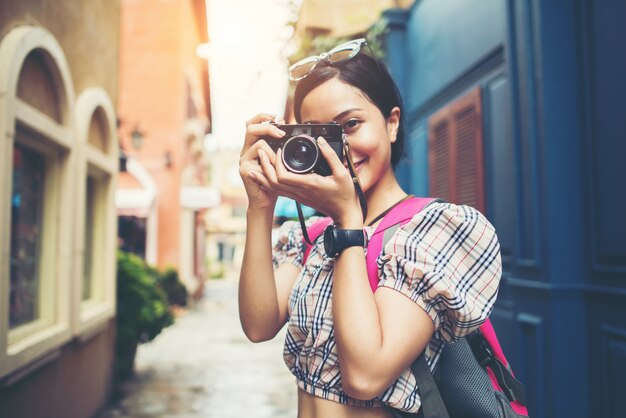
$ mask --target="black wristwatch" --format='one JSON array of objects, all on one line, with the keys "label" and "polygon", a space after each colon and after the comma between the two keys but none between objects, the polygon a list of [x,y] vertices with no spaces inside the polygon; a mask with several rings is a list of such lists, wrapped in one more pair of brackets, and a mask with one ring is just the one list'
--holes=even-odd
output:
[{"label": "black wristwatch", "polygon": [[365,235],[362,229],[340,229],[331,224],[324,230],[324,246],[327,256],[334,257],[338,256],[344,249],[355,246],[359,246],[366,247],[365,239]]}]

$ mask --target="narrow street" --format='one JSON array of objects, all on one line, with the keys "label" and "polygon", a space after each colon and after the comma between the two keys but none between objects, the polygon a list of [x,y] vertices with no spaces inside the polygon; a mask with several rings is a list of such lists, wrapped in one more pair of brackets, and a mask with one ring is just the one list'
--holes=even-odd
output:
[{"label": "narrow street", "polygon": [[291,418],[296,416],[296,389],[294,379],[283,363],[282,352],[283,332],[269,343],[253,344],[246,339],[240,327],[237,311],[237,280],[232,278],[208,281],[204,298],[193,308],[178,318],[173,326],[166,329],[152,342],[139,347],[136,360],[136,375],[121,385],[122,397],[102,412],[96,418],[189,418],[194,417],[213,418],[245,417],[262,418]]}]

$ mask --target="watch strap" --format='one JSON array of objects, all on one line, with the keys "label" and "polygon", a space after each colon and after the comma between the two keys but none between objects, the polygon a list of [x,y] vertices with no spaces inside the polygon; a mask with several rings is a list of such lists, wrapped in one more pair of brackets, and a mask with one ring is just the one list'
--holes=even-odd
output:
[{"label": "watch strap", "polygon": [[366,246],[364,229],[342,229],[338,228],[334,225],[329,225],[324,235],[324,245],[328,256],[335,257],[339,255],[344,250],[349,247],[358,246],[364,247]]}]

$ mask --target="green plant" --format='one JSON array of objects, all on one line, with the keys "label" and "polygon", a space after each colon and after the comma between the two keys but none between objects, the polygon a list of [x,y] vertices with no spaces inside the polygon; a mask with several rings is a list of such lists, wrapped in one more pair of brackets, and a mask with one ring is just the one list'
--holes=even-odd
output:
[{"label": "green plant", "polygon": [[124,378],[132,374],[135,353],[138,344],[153,340],[163,329],[173,323],[174,318],[169,309],[167,297],[164,291],[157,285],[157,281],[144,260],[133,254],[118,251],[117,260],[117,315],[116,320],[117,328],[116,351],[116,373],[119,378]]},{"label": "green plant", "polygon": [[[317,55],[327,51],[340,44],[361,36],[358,34],[350,38],[325,35],[306,33],[300,37],[299,48],[294,54],[289,57],[289,63],[292,64],[308,56]],[[385,55],[385,47],[384,43],[386,35],[389,32],[387,19],[381,17],[369,27],[367,31],[362,36],[366,38],[369,46],[366,50],[374,56],[382,59]]]},{"label": "green plant", "polygon": [[177,270],[169,266],[165,271],[160,271],[154,268],[150,268],[151,273],[155,279],[158,285],[165,293],[167,297],[168,303],[171,306],[180,306],[182,307],[187,306],[188,298],[188,293],[187,289],[181,281]]},{"label": "green plant", "polygon": [[386,36],[389,32],[388,21],[383,16],[371,25],[366,33],[366,37],[372,51],[373,55],[379,58],[384,58],[386,54],[385,43]]}]

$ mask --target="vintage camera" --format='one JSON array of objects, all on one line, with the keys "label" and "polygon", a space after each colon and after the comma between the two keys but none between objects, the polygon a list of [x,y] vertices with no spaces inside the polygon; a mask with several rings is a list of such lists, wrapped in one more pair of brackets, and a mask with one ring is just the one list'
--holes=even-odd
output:
[{"label": "vintage camera", "polygon": [[321,136],[325,139],[338,156],[343,162],[343,141],[342,143],[343,131],[342,126],[334,122],[327,124],[305,124],[275,125],[280,129],[287,133],[283,138],[279,139],[265,137],[264,139],[275,152],[282,147],[282,161],[289,171],[299,174],[309,173],[312,172],[323,176],[327,176],[331,174],[331,170],[326,160],[323,156],[317,144],[317,138]]}]

